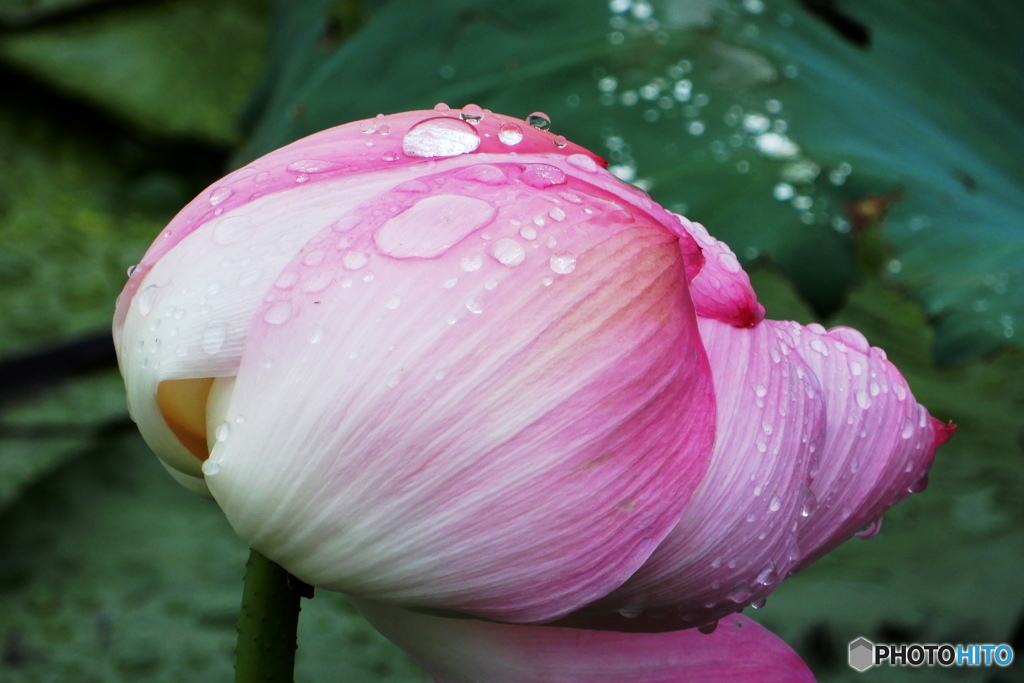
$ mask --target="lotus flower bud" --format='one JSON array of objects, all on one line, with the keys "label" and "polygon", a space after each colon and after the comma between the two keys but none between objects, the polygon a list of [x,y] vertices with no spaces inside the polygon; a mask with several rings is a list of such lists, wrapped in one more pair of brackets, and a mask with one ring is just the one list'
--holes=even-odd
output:
[{"label": "lotus flower bud", "polygon": [[712,621],[762,599],[780,580],[852,535],[922,483],[936,448],[952,429],[930,418],[884,355],[855,331],[768,321],[735,255],[698,225],[662,209],[644,193],[607,173],[600,157],[523,121],[469,107],[463,110],[409,112],[329,129],[268,154],[217,182],[178,214],[136,267],[117,305],[114,334],[132,416],[165,467],[183,484],[216,500],[241,538],[310,584],[401,607],[434,608],[512,623],[672,612],[680,628]]}]

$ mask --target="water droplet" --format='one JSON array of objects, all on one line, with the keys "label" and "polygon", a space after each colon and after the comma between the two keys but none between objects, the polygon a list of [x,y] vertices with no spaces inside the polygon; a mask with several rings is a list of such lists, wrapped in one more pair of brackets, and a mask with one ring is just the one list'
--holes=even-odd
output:
[{"label": "water droplet", "polygon": [[856,401],[858,405],[861,409],[866,410],[870,408],[872,404],[871,398],[867,392],[863,390],[858,390],[856,393]]},{"label": "water droplet", "polygon": [[525,225],[520,229],[519,233],[521,237],[527,240],[532,240],[536,239],[538,235],[537,231],[534,227],[529,225]]},{"label": "water droplet", "polygon": [[548,216],[556,221],[561,221],[566,218],[566,214],[564,210],[558,207],[555,207],[548,212]]},{"label": "water droplet", "polygon": [[287,167],[287,170],[300,173],[309,174],[315,174],[322,173],[342,168],[340,164],[331,161],[312,159],[302,159],[294,162]]},{"label": "water droplet", "polygon": [[390,310],[394,310],[398,308],[401,304],[401,298],[397,295],[392,295],[385,303],[386,308]]},{"label": "water droplet", "polygon": [[211,476],[215,475],[220,472],[220,467],[219,463],[211,459],[206,459],[208,460],[204,461],[201,467],[202,471],[205,476]]},{"label": "water droplet", "polygon": [[436,104],[433,108],[434,111],[441,113],[445,113],[450,111],[450,107],[445,103],[441,102]]},{"label": "water droplet", "polygon": [[507,123],[500,126],[498,137],[501,142],[507,145],[512,146],[521,142],[524,136],[522,129],[518,125],[511,123]]},{"label": "water droplet", "polygon": [[209,198],[209,202],[212,206],[216,206],[228,199],[234,194],[232,189],[225,187],[219,187],[212,190]]},{"label": "water droplet", "polygon": [[374,235],[375,242],[381,252],[395,258],[433,258],[439,256],[480,228],[493,220],[496,211],[490,203],[477,198],[460,195],[436,195],[422,199],[405,211],[387,221]]},{"label": "water droplet", "polygon": [[[382,160],[390,162],[399,160],[399,154],[395,152],[390,151],[386,152],[382,155]],[[452,156],[450,155],[432,155],[435,156]],[[412,156],[418,156],[416,155],[409,155]]]},{"label": "water droplet", "polygon": [[814,338],[810,344],[810,348],[821,355],[826,357],[829,356],[829,350],[827,345],[819,338]]},{"label": "water droplet", "polygon": [[763,608],[766,604],[766,596],[761,596],[751,601],[750,607],[755,610]]},{"label": "water droplet", "polygon": [[747,582],[741,580],[728,594],[728,599],[736,603],[743,602],[749,594]]},{"label": "water droplet", "polygon": [[475,314],[480,314],[483,310],[483,304],[482,299],[478,296],[472,296],[467,300],[466,305],[467,310]]},{"label": "water droplet", "polygon": [[460,268],[466,272],[473,272],[479,270],[483,264],[483,258],[481,254],[477,253],[471,253],[473,254],[468,254],[462,257],[460,261]]},{"label": "water droplet", "polygon": [[160,287],[156,285],[149,285],[140,292],[136,300],[139,312],[143,316],[149,315],[155,305]]},{"label": "water droplet", "polygon": [[719,623],[717,619],[712,621],[708,622],[697,627],[698,632],[706,635],[714,632],[717,628]]},{"label": "water droplet", "polygon": [[926,489],[928,484],[928,474],[925,470],[908,488],[908,492],[912,494],[920,493]]},{"label": "water droplet", "polygon": [[275,325],[279,325],[285,323],[290,319],[292,312],[291,304],[282,300],[271,305],[264,314],[263,318],[265,322]]},{"label": "water droplet", "polygon": [[550,267],[555,273],[562,274],[568,274],[574,271],[577,265],[577,260],[575,255],[567,253],[553,254],[550,259]]},{"label": "water droplet", "polygon": [[869,522],[854,534],[860,538],[870,538],[876,536],[881,529],[882,523],[882,518],[880,517]]},{"label": "water droplet", "polygon": [[463,120],[473,124],[479,123],[484,117],[484,111],[479,105],[473,104],[466,104],[461,111],[460,116]]},{"label": "water droplet", "polygon": [[556,147],[563,148],[567,146],[568,142],[566,138],[562,135],[558,135],[553,138],[553,142]]},{"label": "water droplet", "polygon": [[772,512],[776,512],[780,509],[782,504],[781,500],[777,494],[773,494],[770,499],[769,506],[769,510]]},{"label": "water droplet", "polygon": [[137,265],[132,265],[128,267],[127,272],[128,277],[130,278],[134,273],[137,269]]},{"label": "water droplet", "polygon": [[227,328],[226,323],[219,321],[209,323],[205,328],[201,337],[201,346],[204,351],[209,354],[216,354],[222,349],[227,337]]},{"label": "water droplet", "polygon": [[225,442],[228,438],[230,434],[230,426],[228,422],[224,421],[216,428],[215,433],[215,438],[218,443]]},{"label": "water droplet", "polygon": [[566,177],[564,172],[557,167],[545,164],[529,164],[521,175],[520,180],[528,185],[538,189],[542,189],[552,186],[566,183]]},{"label": "water droplet", "polygon": [[618,614],[624,618],[631,619],[639,617],[643,612],[643,607],[639,605],[633,605],[629,606],[625,606],[617,610]]},{"label": "water droplet", "polygon": [[915,426],[914,421],[906,417],[904,419],[904,424],[901,433],[901,437],[906,440],[910,439],[914,435],[915,431]]},{"label": "water droplet", "polygon": [[531,126],[543,130],[547,130],[550,128],[551,122],[550,118],[544,112],[534,112],[527,117],[526,121]]},{"label": "water droplet", "polygon": [[760,398],[763,398],[767,393],[767,389],[764,384],[758,382],[753,385],[755,395]]},{"label": "water droplet", "polygon": [[474,126],[460,119],[440,117],[428,119],[416,124],[408,131],[403,139],[403,151],[407,156],[429,158],[456,156],[474,151],[479,147],[481,140]]},{"label": "water droplet", "polygon": [[343,267],[347,270],[358,270],[366,266],[369,262],[369,258],[365,253],[357,251],[349,251],[343,258]]},{"label": "water droplet", "polygon": [[491,255],[501,263],[506,266],[512,267],[517,266],[525,260],[526,256],[526,252],[522,245],[515,240],[510,238],[503,238],[496,241],[491,249]]}]

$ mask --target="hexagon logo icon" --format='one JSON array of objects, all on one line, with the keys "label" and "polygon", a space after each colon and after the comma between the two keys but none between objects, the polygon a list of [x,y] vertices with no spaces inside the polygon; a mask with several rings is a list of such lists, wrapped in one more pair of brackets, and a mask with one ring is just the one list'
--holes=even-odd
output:
[{"label": "hexagon logo icon", "polygon": [[859,672],[863,672],[873,666],[873,656],[874,644],[863,637],[860,637],[849,643],[849,666]]}]

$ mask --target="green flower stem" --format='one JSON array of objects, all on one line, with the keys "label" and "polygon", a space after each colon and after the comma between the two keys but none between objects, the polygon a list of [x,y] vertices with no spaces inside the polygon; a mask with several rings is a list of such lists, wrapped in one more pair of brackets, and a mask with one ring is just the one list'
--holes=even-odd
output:
[{"label": "green flower stem", "polygon": [[297,644],[297,628],[301,597],[312,597],[312,588],[294,578],[281,567],[252,548],[246,567],[241,612],[239,616],[235,671],[235,683],[293,683],[295,654]]}]

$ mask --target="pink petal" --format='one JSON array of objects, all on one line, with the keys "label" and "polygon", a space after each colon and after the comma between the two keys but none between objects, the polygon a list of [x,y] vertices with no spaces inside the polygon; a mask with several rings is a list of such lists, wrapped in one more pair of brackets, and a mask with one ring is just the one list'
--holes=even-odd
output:
[{"label": "pink petal", "polygon": [[687,627],[707,623],[758,601],[772,591],[799,559],[795,529],[810,494],[808,486],[813,450],[824,441],[825,413],[819,385],[811,372],[772,321],[747,330],[704,317],[699,324],[711,366],[717,401],[717,433],[711,465],[677,526],[639,571],[613,593],[587,611],[614,610],[633,617],[643,612],[674,615]]},{"label": "pink petal", "polygon": [[706,468],[714,433],[714,397],[692,307],[686,295],[686,263],[677,237],[642,208],[627,203],[600,184],[565,174],[563,168],[521,160],[515,164],[448,165],[367,198],[311,237],[262,298],[246,337],[233,398],[222,419],[228,427],[204,468],[207,484],[241,537],[311,584],[402,604],[438,607],[512,621],[554,619],[604,595],[636,570],[673,526]]},{"label": "pink petal", "polygon": [[699,273],[691,283],[691,294],[698,315],[728,323],[736,327],[753,327],[764,318],[764,308],[758,301],[749,279],[732,250],[724,243],[711,236],[703,225],[693,222],[683,216],[675,215],[679,223],[687,234],[693,237],[703,251],[704,263]]},{"label": "pink petal", "polygon": [[[905,380],[880,349],[870,347],[864,336],[851,328],[837,327],[826,332],[821,326],[778,323],[818,378],[822,387],[827,422],[825,442],[811,471],[811,487],[817,506],[800,529],[801,567],[817,559],[867,525],[880,523],[882,512],[912,493],[923,490],[936,448],[951,435],[953,428],[930,417],[926,409],[915,401]],[[863,529],[868,534],[877,529]]]},{"label": "pink petal", "polygon": [[[620,682],[639,683],[669,682],[799,683],[815,681],[805,663],[782,640],[752,620],[735,614],[722,620],[715,631],[707,635],[694,629],[652,633],[504,624],[427,615],[368,601],[354,600],[354,604],[380,632],[409,653],[437,682],[454,683],[484,681],[513,681],[523,683],[546,681],[573,682]],[[631,620],[621,619],[622,626],[629,628]]]}]

